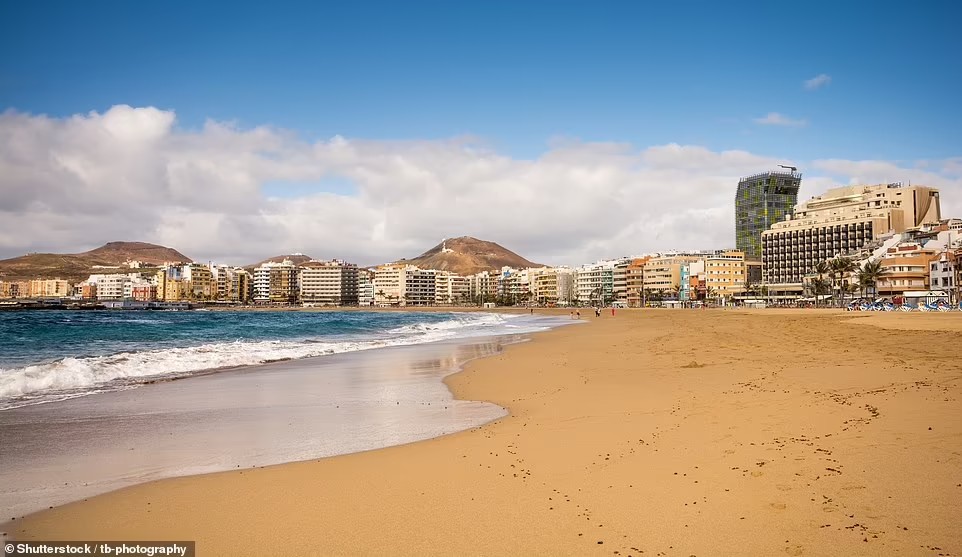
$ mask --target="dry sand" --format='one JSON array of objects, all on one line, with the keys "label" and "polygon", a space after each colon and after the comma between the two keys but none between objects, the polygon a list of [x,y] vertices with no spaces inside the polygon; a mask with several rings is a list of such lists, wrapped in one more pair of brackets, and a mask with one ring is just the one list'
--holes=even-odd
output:
[{"label": "dry sand", "polygon": [[500,355],[475,362],[448,382],[458,398],[491,400],[510,409],[511,416],[474,430],[404,446],[309,462],[154,482],[44,512],[6,525],[7,539],[92,539],[197,540],[198,555],[816,555],[962,555],[962,362],[962,314],[852,314],[822,311],[643,310],[589,318],[590,324],[547,332]]}]

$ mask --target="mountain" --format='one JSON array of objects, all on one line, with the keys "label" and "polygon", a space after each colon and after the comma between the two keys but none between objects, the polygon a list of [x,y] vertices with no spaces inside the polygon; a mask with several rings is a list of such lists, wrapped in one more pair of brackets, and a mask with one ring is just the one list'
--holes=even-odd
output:
[{"label": "mountain", "polygon": [[397,262],[415,265],[428,269],[448,270],[463,275],[468,275],[487,270],[499,269],[504,266],[508,266],[517,268],[540,267],[545,266],[530,261],[496,243],[465,236],[457,238],[447,239],[414,259],[401,260]]},{"label": "mountain", "polygon": [[128,261],[139,261],[152,265],[159,265],[168,262],[193,262],[190,258],[171,248],[143,242],[111,242],[84,253],[70,254],[35,253],[0,261],[0,280],[26,280],[38,278],[61,278],[73,281],[82,280],[95,271],[94,266],[114,266],[121,265]]},{"label": "mountain", "polygon": [[243,268],[247,269],[251,269],[269,262],[279,263],[285,260],[289,260],[296,265],[300,265],[314,259],[312,257],[299,253],[294,254],[282,255],[272,257],[259,262],[248,265]]}]

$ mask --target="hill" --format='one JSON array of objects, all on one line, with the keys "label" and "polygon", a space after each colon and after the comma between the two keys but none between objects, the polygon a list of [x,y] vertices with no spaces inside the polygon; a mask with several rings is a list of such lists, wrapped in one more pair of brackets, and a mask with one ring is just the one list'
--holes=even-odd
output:
[{"label": "hill", "polygon": [[158,265],[168,262],[193,262],[190,258],[171,248],[143,242],[111,242],[87,252],[74,254],[33,253],[0,261],[0,280],[26,280],[38,278],[61,278],[73,281],[80,281],[96,270],[94,266],[112,266],[121,265],[128,261],[140,261],[150,265]]},{"label": "hill", "polygon": [[296,265],[300,265],[309,261],[313,260],[313,258],[307,255],[296,253],[297,254],[280,255],[268,258],[262,261],[245,266],[244,269],[251,269],[269,262],[279,263],[285,260],[289,260]]},{"label": "hill", "polygon": [[540,267],[545,266],[530,261],[496,243],[465,236],[446,240],[415,258],[399,261],[399,263],[406,263],[429,269],[447,270],[463,275],[475,274],[482,271],[499,269],[504,266],[508,266],[517,268]]}]

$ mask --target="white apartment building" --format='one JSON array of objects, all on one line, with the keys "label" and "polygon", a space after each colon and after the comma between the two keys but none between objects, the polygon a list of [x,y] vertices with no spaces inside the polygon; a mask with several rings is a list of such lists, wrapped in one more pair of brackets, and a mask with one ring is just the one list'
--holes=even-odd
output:
[{"label": "white apartment building", "polygon": [[356,265],[337,260],[330,261],[310,261],[302,264],[299,270],[299,291],[300,299],[303,304],[343,306],[350,305],[357,305],[359,300],[358,287],[358,269]]},{"label": "white apartment building", "polygon": [[363,307],[374,305],[374,271],[367,269],[358,269],[358,304]]},{"label": "white apartment building", "polygon": [[97,284],[97,300],[120,300],[132,298],[132,289],[135,284],[142,284],[147,285],[153,283],[144,279],[138,274],[96,274],[90,275],[86,282],[90,284]]},{"label": "white apartment building", "polygon": [[479,304],[493,302],[497,299],[498,293],[498,280],[499,274],[488,271],[483,271],[469,277],[470,281],[470,297],[472,302]]},{"label": "white apartment building", "polygon": [[509,267],[503,267],[498,278],[498,295],[504,304],[515,304],[527,302],[532,296],[530,276],[528,269],[517,269]]},{"label": "white apartment building", "polygon": [[630,258],[623,258],[615,261],[613,268],[612,301],[627,305],[628,297],[628,272],[632,259]]},{"label": "white apartment building", "polygon": [[255,268],[253,272],[253,302],[258,303],[268,303],[275,302],[280,303],[291,302],[298,295],[297,284],[297,266],[290,260],[286,259],[281,262],[267,262]]},{"label": "white apartment building", "polygon": [[471,296],[471,282],[470,278],[448,271],[435,271],[435,304],[440,305],[453,305],[464,304],[470,302]]}]

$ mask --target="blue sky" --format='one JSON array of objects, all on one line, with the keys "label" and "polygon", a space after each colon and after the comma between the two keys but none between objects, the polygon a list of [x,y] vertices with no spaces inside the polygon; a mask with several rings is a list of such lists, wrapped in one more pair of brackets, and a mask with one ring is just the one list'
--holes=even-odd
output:
[{"label": "blue sky", "polygon": [[[286,2],[58,2],[6,0],[0,6],[0,107],[61,117],[126,104],[176,110],[180,127],[197,127],[208,118],[251,126],[266,124],[293,130],[310,140],[334,136],[386,139],[437,139],[465,134],[477,136],[514,157],[534,157],[544,151],[553,137],[575,137],[585,141],[627,142],[640,147],[670,143],[702,145],[714,150],[738,149],[795,160],[826,158],[908,160],[952,157],[962,153],[962,108],[957,100],[962,89],[962,35],[957,28],[962,9],[952,2],[808,2],[790,9],[774,2]],[[760,125],[753,120],[774,112],[806,123],[798,126]],[[831,76],[831,82],[813,91],[802,83],[821,74]]]},{"label": "blue sky", "polygon": [[944,217],[962,217],[962,32],[962,7],[952,2],[755,2],[408,1],[404,2],[184,2],[0,0],[0,259],[31,251],[80,252],[108,241],[137,240],[172,246],[196,259],[245,263],[292,251],[371,263],[416,256],[445,237],[469,235],[501,243],[534,261],[575,265],[600,258],[681,249],[729,248],[734,246],[733,199],[738,177],[793,162],[804,172],[801,200],[835,185],[904,181],[941,187]]}]

